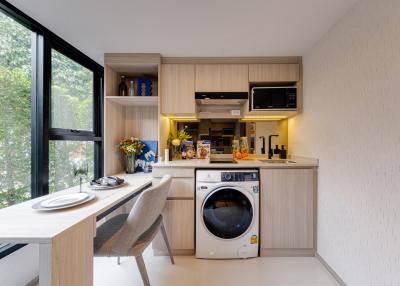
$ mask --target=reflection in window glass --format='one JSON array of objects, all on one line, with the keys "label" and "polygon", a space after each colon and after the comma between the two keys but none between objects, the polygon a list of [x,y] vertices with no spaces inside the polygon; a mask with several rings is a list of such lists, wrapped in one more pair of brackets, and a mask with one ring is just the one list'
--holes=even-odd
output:
[{"label": "reflection in window glass", "polygon": [[94,143],[90,141],[50,141],[49,146],[49,192],[51,193],[71,187],[79,185],[79,176],[74,176],[74,164],[83,162],[88,164],[88,176],[83,176],[83,182],[87,182],[94,178]]},{"label": "reflection in window glass", "polygon": [[52,51],[51,96],[51,128],[58,128],[93,131],[93,72],[53,49]]},{"label": "reflection in window glass", "polygon": [[32,60],[31,55],[31,31],[21,25],[0,11],[0,127],[0,208],[6,207],[19,202],[29,199],[31,196],[31,81]]}]

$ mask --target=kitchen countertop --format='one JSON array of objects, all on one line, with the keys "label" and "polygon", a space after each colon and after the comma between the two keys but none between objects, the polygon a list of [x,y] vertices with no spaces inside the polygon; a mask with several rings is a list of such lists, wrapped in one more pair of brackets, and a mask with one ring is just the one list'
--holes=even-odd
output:
[{"label": "kitchen countertop", "polygon": [[318,167],[318,159],[309,158],[303,157],[293,156],[287,160],[295,161],[295,163],[270,163],[262,162],[256,158],[252,159],[244,160],[238,160],[237,163],[210,163],[209,160],[193,159],[181,160],[166,162],[160,162],[153,165],[153,168],[295,168],[314,167]]}]

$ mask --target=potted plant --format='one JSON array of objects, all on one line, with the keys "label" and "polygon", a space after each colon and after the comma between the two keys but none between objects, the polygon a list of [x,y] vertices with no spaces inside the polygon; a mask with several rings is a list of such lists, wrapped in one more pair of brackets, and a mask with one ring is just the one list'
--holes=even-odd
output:
[{"label": "potted plant", "polygon": [[126,168],[126,172],[127,174],[131,174],[135,173],[135,159],[137,155],[141,154],[144,147],[144,145],[138,138],[134,138],[132,137],[130,138],[121,140],[119,145],[120,149],[125,156]]}]

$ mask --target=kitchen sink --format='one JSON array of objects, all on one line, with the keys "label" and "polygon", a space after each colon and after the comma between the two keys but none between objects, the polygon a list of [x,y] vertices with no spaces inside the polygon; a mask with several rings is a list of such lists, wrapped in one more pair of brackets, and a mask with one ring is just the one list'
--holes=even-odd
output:
[{"label": "kitchen sink", "polygon": [[296,161],[283,159],[260,159],[259,161],[263,163],[274,163],[287,164],[296,163]]}]

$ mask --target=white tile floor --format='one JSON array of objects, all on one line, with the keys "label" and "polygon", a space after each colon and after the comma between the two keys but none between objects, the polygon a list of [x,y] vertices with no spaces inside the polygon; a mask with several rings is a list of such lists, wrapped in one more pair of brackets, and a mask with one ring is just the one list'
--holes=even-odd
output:
[{"label": "white tile floor", "polygon": [[[152,286],[233,286],[256,286],[260,285],[265,286],[335,286],[339,285],[316,258],[258,258],[243,260],[204,260],[181,256],[175,258],[175,265],[171,265],[168,257],[153,257],[151,248],[149,247],[145,254],[145,261]],[[117,265],[116,258],[95,258],[94,265],[94,286],[124,286],[143,285],[134,258],[121,258],[121,265]]]}]

